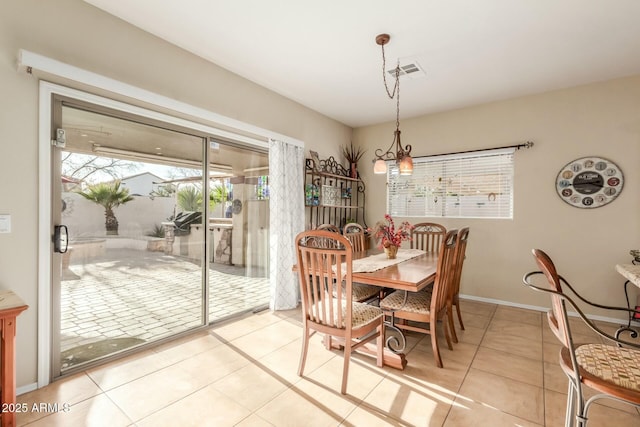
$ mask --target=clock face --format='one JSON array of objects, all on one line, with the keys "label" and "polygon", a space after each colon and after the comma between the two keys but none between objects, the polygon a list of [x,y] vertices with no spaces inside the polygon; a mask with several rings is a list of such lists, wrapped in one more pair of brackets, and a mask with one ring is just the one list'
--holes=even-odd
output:
[{"label": "clock face", "polygon": [[559,197],[570,205],[581,208],[595,208],[603,206],[614,200],[621,192],[624,180],[622,172],[618,166],[609,160],[597,157],[585,157],[573,161],[567,164],[559,173],[556,180],[556,187]]}]

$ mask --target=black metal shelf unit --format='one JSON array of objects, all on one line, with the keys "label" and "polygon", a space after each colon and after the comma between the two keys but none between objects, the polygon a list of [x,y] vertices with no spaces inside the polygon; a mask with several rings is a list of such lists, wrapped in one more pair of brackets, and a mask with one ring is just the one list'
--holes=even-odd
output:
[{"label": "black metal shelf unit", "polygon": [[323,224],[332,224],[340,228],[350,222],[355,222],[367,227],[365,220],[365,185],[359,176],[354,177],[350,176],[350,172],[337,162],[333,157],[316,162],[312,159],[306,159],[305,166],[305,201],[307,228],[314,229]]}]

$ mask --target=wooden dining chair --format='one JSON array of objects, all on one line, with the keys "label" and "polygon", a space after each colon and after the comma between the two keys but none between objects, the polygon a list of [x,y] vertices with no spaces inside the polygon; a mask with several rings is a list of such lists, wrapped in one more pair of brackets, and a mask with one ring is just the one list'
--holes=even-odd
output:
[{"label": "wooden dining chair", "polygon": [[302,305],[303,342],[298,374],[303,375],[310,338],[316,331],[325,334],[327,348],[331,348],[332,337],[338,338],[344,341],[344,357],[341,392],[345,395],[347,386],[349,363],[353,351],[368,342],[375,340],[377,345],[376,364],[381,368],[383,361],[384,316],[381,309],[375,306],[353,301],[352,294],[352,251],[350,242],[344,236],[324,230],[314,230],[300,233],[296,236],[297,262]]},{"label": "wooden dining chair", "polygon": [[360,252],[365,250],[366,246],[366,242],[365,229],[360,224],[356,223],[347,223],[343,228],[343,235],[351,242],[352,246],[354,252]]},{"label": "wooden dining chair", "polygon": [[[612,307],[591,303],[578,294],[566,280],[558,274],[555,265],[546,253],[538,249],[533,249],[533,254],[540,270],[526,274],[523,279],[524,284],[535,290],[550,293],[551,299],[551,309],[547,315],[549,327],[562,344],[559,360],[561,367],[569,379],[565,426],[573,426],[575,421],[579,427],[586,426],[589,407],[597,399],[608,398],[640,407],[640,345],[620,339],[601,330],[589,319],[584,314],[574,299],[578,299],[582,302],[601,309],[630,312],[634,310],[622,307]],[[576,312],[586,325],[604,339],[598,343],[576,344],[573,339],[567,312],[568,308]],[[534,275],[545,275],[548,286],[544,287],[534,284]],[[586,400],[585,388],[589,388],[599,393]],[[571,291],[573,298],[562,288],[566,286]]]},{"label": "wooden dining chair", "polygon": [[[353,253],[365,251],[366,246],[365,239],[366,239],[364,227],[356,223],[347,223],[343,229],[343,236],[347,238],[352,245]],[[353,297],[354,301],[363,302],[378,298],[382,295],[383,288],[381,287],[354,282],[353,285]]]},{"label": "wooden dining chair", "polygon": [[338,227],[332,224],[324,223],[326,224],[322,224],[317,227],[317,230],[324,230],[337,233],[340,233],[340,231]]},{"label": "wooden dining chair", "polygon": [[459,292],[462,270],[465,258],[467,244],[469,233],[469,227],[465,227],[460,229],[457,236],[456,249],[453,265],[454,271],[453,283],[451,287],[451,291],[450,296],[447,302],[447,313],[453,341],[457,344],[458,340],[457,335],[455,330],[453,314],[453,307],[456,307],[457,316],[460,324],[461,330],[465,330],[462,319],[459,301]]},{"label": "wooden dining chair", "polygon": [[440,224],[427,222],[415,224],[413,229],[411,231],[411,248],[420,249],[432,253],[436,253],[440,250],[441,244],[447,232],[446,227]]},{"label": "wooden dining chair", "polygon": [[[395,291],[381,301],[380,305],[386,316],[390,316],[396,327],[406,330],[430,334],[433,352],[437,367],[443,368],[443,364],[440,354],[436,329],[437,322],[441,320],[449,350],[453,348],[448,328],[447,305],[454,274],[453,264],[454,260],[458,230],[450,230],[445,236],[440,246],[435,281],[431,292],[417,292]],[[395,319],[416,322],[428,323],[428,328],[424,328],[417,325],[405,322],[396,324]]]}]

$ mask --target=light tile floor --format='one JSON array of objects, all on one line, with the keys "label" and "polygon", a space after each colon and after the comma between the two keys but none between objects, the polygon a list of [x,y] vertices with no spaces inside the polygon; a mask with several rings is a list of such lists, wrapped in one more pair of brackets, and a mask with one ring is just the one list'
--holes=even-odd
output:
[{"label": "light tile floor", "polygon": [[[376,367],[372,359],[357,354],[351,362],[347,396],[340,395],[342,357],[339,352],[325,350],[317,333],[312,339],[304,378],[297,375],[301,341],[300,311],[258,313],[212,327],[208,332],[202,332],[133,356],[65,378],[41,389],[19,396],[18,400],[29,408],[35,403],[70,404],[67,412],[30,412],[18,414],[18,425],[45,426],[315,426],[563,426],[567,381],[557,362],[559,345],[547,327],[542,313],[478,302],[461,301],[466,330],[457,332],[461,343],[455,344],[453,352],[443,347],[444,369],[435,368],[429,337],[416,334],[408,336],[408,367],[403,371]],[[589,427],[607,426],[640,426],[640,415],[634,407],[608,402],[591,408]],[[598,340],[576,321],[572,326],[580,341]]]}]

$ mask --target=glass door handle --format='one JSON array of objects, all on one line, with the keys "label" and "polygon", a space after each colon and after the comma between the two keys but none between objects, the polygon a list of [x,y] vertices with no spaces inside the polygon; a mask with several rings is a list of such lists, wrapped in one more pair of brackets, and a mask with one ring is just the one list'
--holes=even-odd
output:
[{"label": "glass door handle", "polygon": [[55,225],[54,228],[54,234],[53,238],[54,248],[54,252],[61,253],[66,253],[68,249],[68,230],[66,225]]}]

